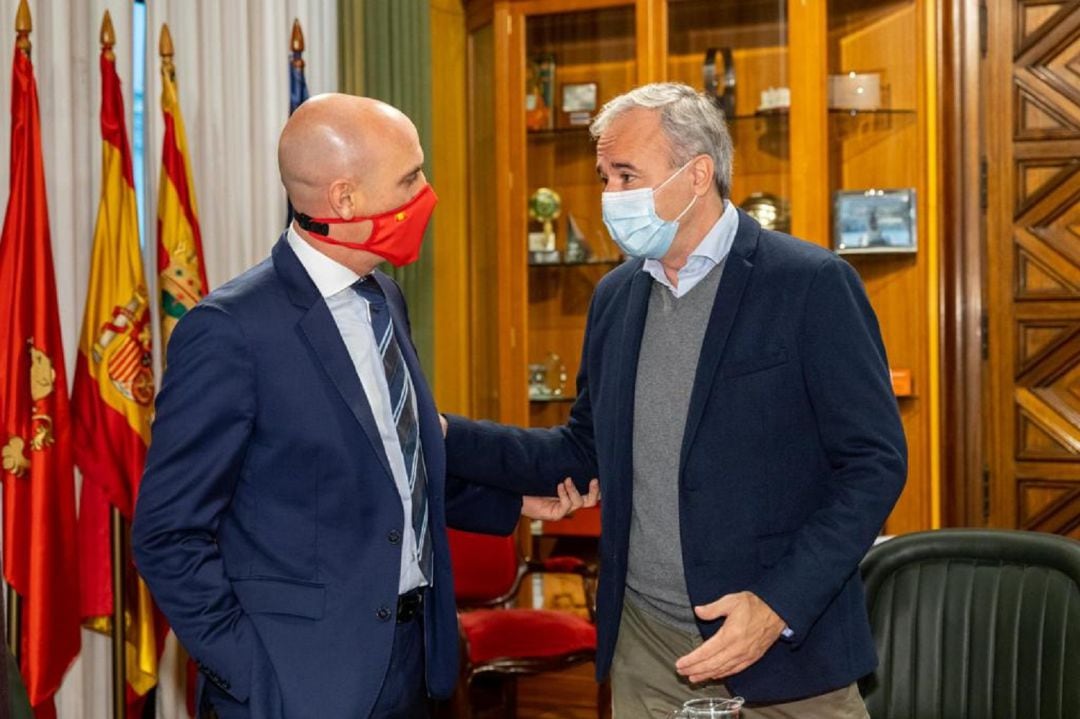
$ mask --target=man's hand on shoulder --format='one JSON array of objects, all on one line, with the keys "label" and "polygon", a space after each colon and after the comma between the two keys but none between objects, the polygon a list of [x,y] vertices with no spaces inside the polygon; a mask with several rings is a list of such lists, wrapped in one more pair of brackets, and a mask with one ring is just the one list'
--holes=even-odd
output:
[{"label": "man's hand on shoulder", "polygon": [[785,627],[785,621],[776,614],[768,604],[751,592],[745,591],[727,595],[707,605],[695,607],[696,616],[704,620],[714,620],[725,616],[725,622],[716,633],[695,650],[677,660],[676,671],[694,683],[723,678],[740,672],[758,661],[780,636]]},{"label": "man's hand on shoulder", "polygon": [[558,521],[568,516],[578,509],[593,507],[597,505],[600,499],[600,492],[598,480],[594,479],[590,482],[588,494],[583,497],[578,491],[569,477],[557,486],[557,497],[523,497],[521,514],[527,518],[548,521]]}]

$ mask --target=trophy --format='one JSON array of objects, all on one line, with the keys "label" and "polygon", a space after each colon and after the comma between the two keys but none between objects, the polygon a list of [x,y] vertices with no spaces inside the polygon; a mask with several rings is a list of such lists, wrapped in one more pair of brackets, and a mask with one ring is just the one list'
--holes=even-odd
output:
[{"label": "trophy", "polygon": [[[736,78],[732,49],[724,46],[723,48],[709,48],[706,53],[703,69],[705,94],[713,100],[723,113],[726,120],[730,121],[735,116],[736,106],[735,98]],[[723,92],[719,92],[721,81],[717,71],[717,54],[721,55],[724,64],[723,73]]]},{"label": "trophy", "polygon": [[542,363],[532,363],[528,365],[529,379],[528,390],[530,399],[546,399],[550,394],[550,390],[547,385],[547,366]]},{"label": "trophy", "polygon": [[585,240],[584,234],[572,214],[568,214],[567,219],[567,240],[565,254],[565,261],[568,263],[583,263],[588,261],[591,255],[591,251]]},{"label": "trophy", "polygon": [[543,187],[536,190],[529,199],[528,212],[530,219],[542,223],[543,231],[529,231],[528,236],[528,243],[530,254],[530,262],[537,264],[545,264],[556,263],[560,261],[560,256],[556,246],[556,239],[553,221],[559,217],[561,212],[561,198],[553,189]]},{"label": "trophy", "polygon": [[528,392],[530,400],[548,401],[564,397],[568,377],[566,367],[557,354],[549,352],[542,362],[528,364],[528,373],[529,377]]},{"label": "trophy", "polygon": [[545,384],[551,397],[564,397],[567,381],[567,370],[560,357],[555,352],[549,352],[546,357],[544,363],[546,370]]},{"label": "trophy", "polygon": [[765,192],[754,192],[741,202],[740,207],[759,223],[763,228],[786,233],[790,231],[790,206],[788,201],[776,195]]}]

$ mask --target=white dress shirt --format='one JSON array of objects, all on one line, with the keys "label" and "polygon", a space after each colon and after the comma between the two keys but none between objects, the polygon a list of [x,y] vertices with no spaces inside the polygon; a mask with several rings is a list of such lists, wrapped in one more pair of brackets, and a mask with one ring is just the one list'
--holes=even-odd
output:
[{"label": "white dress shirt", "polygon": [[[402,529],[402,554],[398,594],[428,584],[419,566],[415,533],[412,526],[412,504],[404,458],[391,406],[389,389],[371,321],[369,305],[352,287],[360,278],[356,273],[313,248],[290,226],[287,237],[290,246],[328,306],[359,378],[375,419],[401,500],[405,523]],[[408,396],[417,417],[414,392]]]}]

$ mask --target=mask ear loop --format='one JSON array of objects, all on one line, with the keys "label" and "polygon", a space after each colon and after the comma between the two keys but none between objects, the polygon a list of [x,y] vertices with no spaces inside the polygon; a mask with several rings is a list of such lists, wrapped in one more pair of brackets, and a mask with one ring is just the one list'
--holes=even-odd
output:
[{"label": "mask ear loop", "polygon": [[324,236],[329,236],[329,223],[321,222],[316,221],[310,216],[294,210],[294,217],[301,228],[309,232]]},{"label": "mask ear loop", "polygon": [[[652,191],[654,194],[665,186],[687,168],[697,158],[696,156],[689,160],[681,167],[677,170],[668,178]],[[696,202],[697,197],[696,192],[691,201],[678,216],[672,222],[677,222],[690,211]]]},{"label": "mask ear loop", "polygon": [[695,193],[691,201],[687,206],[673,221],[678,222],[682,217],[686,215],[694,205],[698,196]]},{"label": "mask ear loop", "polygon": [[658,186],[653,188],[653,192],[659,191],[685,170],[697,157],[695,156],[689,160],[682,166],[678,169]]}]

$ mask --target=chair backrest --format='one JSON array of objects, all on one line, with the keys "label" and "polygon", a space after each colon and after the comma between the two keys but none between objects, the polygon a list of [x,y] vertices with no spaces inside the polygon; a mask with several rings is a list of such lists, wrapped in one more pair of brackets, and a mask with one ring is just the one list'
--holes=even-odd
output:
[{"label": "chair backrest", "polygon": [[861,683],[872,719],[1066,719],[1080,717],[1080,542],[1056,535],[1002,530],[940,530],[901,536],[873,548],[862,563],[870,616],[880,663],[876,672]]},{"label": "chair backrest", "polygon": [[521,571],[521,565],[514,536],[502,537],[461,531],[452,529],[448,531],[456,598],[459,604],[485,605],[495,602],[509,594],[516,588]]}]

